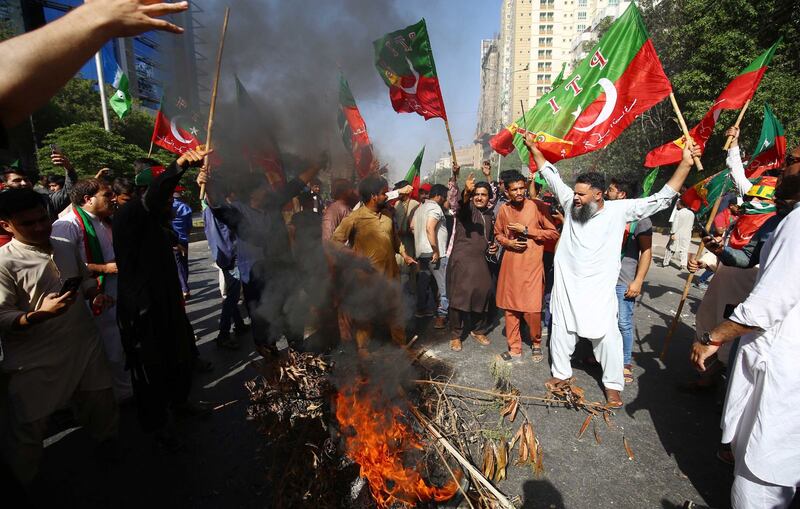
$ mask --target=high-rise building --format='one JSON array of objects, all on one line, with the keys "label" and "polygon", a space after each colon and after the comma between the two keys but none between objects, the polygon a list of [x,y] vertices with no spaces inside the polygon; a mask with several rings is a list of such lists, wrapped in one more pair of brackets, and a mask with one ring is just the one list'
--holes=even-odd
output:
[{"label": "high-rise building", "polygon": [[[620,16],[630,4],[630,0],[502,0],[499,37],[497,43],[499,50],[498,82],[499,116],[502,125],[509,125],[522,116],[522,107],[529,110],[541,96],[549,92],[553,80],[565,65],[565,76],[570,73],[576,63],[583,59],[593,43],[597,40],[597,32],[604,19],[613,20]],[[482,82],[491,80],[482,74]],[[481,116],[479,122],[479,133],[483,120]]]}]

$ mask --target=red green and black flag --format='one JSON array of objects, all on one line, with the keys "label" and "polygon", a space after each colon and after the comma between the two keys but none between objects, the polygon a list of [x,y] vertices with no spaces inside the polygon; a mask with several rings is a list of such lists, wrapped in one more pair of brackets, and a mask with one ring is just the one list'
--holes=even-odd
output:
[{"label": "red green and black flag", "polygon": [[751,161],[745,169],[746,177],[751,178],[758,177],[767,171],[782,167],[784,163],[786,151],[786,141],[783,127],[781,123],[773,113],[767,104],[764,105],[764,119],[760,136],[753,155]]},{"label": "red green and black flag", "polygon": [[171,97],[165,93],[162,99],[155,121],[151,140],[153,144],[177,154],[181,154],[202,144],[198,137],[204,125],[203,117],[192,108],[187,99],[181,96]]},{"label": "red green and black flag", "polygon": [[373,42],[375,53],[375,65],[381,77],[389,88],[390,99],[395,112],[416,112],[427,120],[436,117],[446,119],[446,113],[437,75],[426,24],[424,18],[418,23],[388,34]]},{"label": "red green and black flag", "polygon": [[712,208],[713,204],[720,195],[727,191],[728,187],[730,170],[726,169],[699,182],[690,188],[681,195],[680,200],[698,216],[704,216]]},{"label": "red green and black flag", "polygon": [[366,125],[359,111],[347,81],[342,73],[340,75],[339,103],[338,122],[340,131],[345,148],[353,155],[356,170],[359,178],[363,178],[377,169],[378,162],[374,156],[373,148],[368,135]]},{"label": "red green and black flag", "polygon": [[671,91],[671,85],[663,70],[638,9],[632,2],[622,16],[615,21],[589,54],[570,75],[540,99],[523,117],[496,135],[490,142],[494,150],[503,155],[510,153],[516,147],[523,162],[529,162],[529,155],[521,136],[513,136],[517,133],[533,133],[547,159],[551,162],[574,157],[605,147],[620,135],[636,117],[669,95]]},{"label": "red green and black flag", "polygon": [[[740,109],[754,95],[778,45],[780,40],[764,52],[731,81],[728,85],[716,99],[711,107],[698,124],[689,133],[694,142],[703,150],[707,141],[711,136],[722,110]],[[685,143],[684,136],[678,139],[658,147],[647,154],[644,166],[652,167],[677,163],[681,160],[683,147]]]},{"label": "red green and black flag", "polygon": [[279,148],[273,132],[261,116],[258,108],[239,79],[235,75],[238,124],[238,134],[241,142],[244,156],[252,170],[260,169],[272,187],[276,189],[284,186],[287,181]]},{"label": "red green and black flag", "polygon": [[410,196],[417,201],[419,198],[418,192],[420,185],[421,178],[420,173],[425,147],[423,147],[415,159],[412,165],[408,171],[404,179],[412,185],[413,190]]}]

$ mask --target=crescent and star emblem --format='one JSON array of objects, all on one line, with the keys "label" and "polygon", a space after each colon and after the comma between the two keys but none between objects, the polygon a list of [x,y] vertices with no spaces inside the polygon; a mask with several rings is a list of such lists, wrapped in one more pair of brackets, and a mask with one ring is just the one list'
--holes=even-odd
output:
[{"label": "crescent and star emblem", "polygon": [[[617,91],[613,83],[608,78],[600,78],[597,83],[597,84],[601,86],[606,96],[606,100],[597,118],[589,125],[585,127],[574,127],[575,130],[583,132],[588,132],[604,122],[610,117],[614,110],[617,100]],[[572,114],[577,117],[580,113],[580,108]]]},{"label": "crescent and star emblem", "polygon": [[412,87],[403,87],[401,84],[400,87],[405,93],[413,95],[417,95],[417,88],[419,81],[419,75],[416,71],[414,67],[407,56],[405,58],[412,73],[415,79],[414,83]]},{"label": "crescent and star emblem", "polygon": [[184,138],[180,133],[176,125],[176,120],[182,116],[179,115],[172,118],[170,122],[170,126],[171,132],[174,138],[175,138],[179,141],[184,144],[190,144],[194,142],[189,139]]}]

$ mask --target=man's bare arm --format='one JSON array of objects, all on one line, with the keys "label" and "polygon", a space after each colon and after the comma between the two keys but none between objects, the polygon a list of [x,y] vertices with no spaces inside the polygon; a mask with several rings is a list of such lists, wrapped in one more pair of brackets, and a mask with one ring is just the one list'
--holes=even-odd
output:
[{"label": "man's bare arm", "polygon": [[64,16],[36,30],[0,43],[0,61],[6,72],[0,73],[0,118],[4,126],[12,127],[43,105],[111,38],[133,36],[151,30],[161,30],[182,34],[182,29],[167,21],[157,18],[173,13],[184,11],[188,8],[188,2],[168,3],[157,3],[153,0],[89,0]]}]

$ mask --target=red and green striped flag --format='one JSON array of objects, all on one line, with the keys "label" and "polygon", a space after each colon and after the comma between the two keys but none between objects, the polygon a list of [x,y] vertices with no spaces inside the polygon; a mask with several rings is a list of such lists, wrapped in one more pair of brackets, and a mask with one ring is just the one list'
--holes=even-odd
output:
[{"label": "red and green striped flag", "polygon": [[773,113],[767,104],[764,105],[764,119],[760,136],[751,160],[745,170],[747,178],[755,178],[772,169],[783,167],[786,151],[786,141],[783,127],[781,123]]},{"label": "red and green striped flag", "polygon": [[[712,134],[721,111],[742,108],[746,102],[753,97],[780,41],[779,39],[774,45],[764,52],[739,74],[729,84],[716,99],[710,109],[701,120],[699,124],[690,130],[690,135],[696,144],[704,150],[705,144]],[[678,139],[658,147],[647,154],[644,166],[649,167],[678,163],[681,159],[684,142],[684,137]]]},{"label": "red and green striped flag", "polygon": [[366,125],[359,111],[347,81],[342,73],[340,75],[339,103],[338,122],[343,142],[346,148],[353,156],[356,170],[359,178],[363,178],[376,169],[378,163],[374,156],[373,148],[368,135]]},{"label": "red and green striped flag", "polygon": [[420,185],[420,171],[425,149],[424,145],[423,147],[415,159],[412,165],[408,171],[404,179],[412,185],[413,189],[411,194],[411,198],[419,200],[418,192]]},{"label": "red and green striped flag", "polygon": [[713,204],[720,195],[727,191],[729,179],[730,170],[726,169],[699,182],[690,188],[681,195],[680,199],[686,207],[690,208],[698,217],[703,216],[712,208]]},{"label": "red and green striped flag", "polygon": [[522,137],[513,135],[518,132],[522,134],[529,132],[535,134],[540,148],[550,162],[575,157],[607,146],[642,113],[670,94],[671,87],[636,6],[632,2],[622,16],[615,21],[589,54],[570,75],[540,99],[522,118],[496,135],[490,142],[494,150],[505,156],[516,147],[523,162],[528,162],[529,156]]},{"label": "red and green striped flag", "polygon": [[389,88],[390,99],[395,112],[416,112],[427,120],[436,117],[446,119],[446,114],[435,66],[426,24],[424,18],[418,23],[388,34],[373,42],[375,53],[375,65],[381,77]]}]

